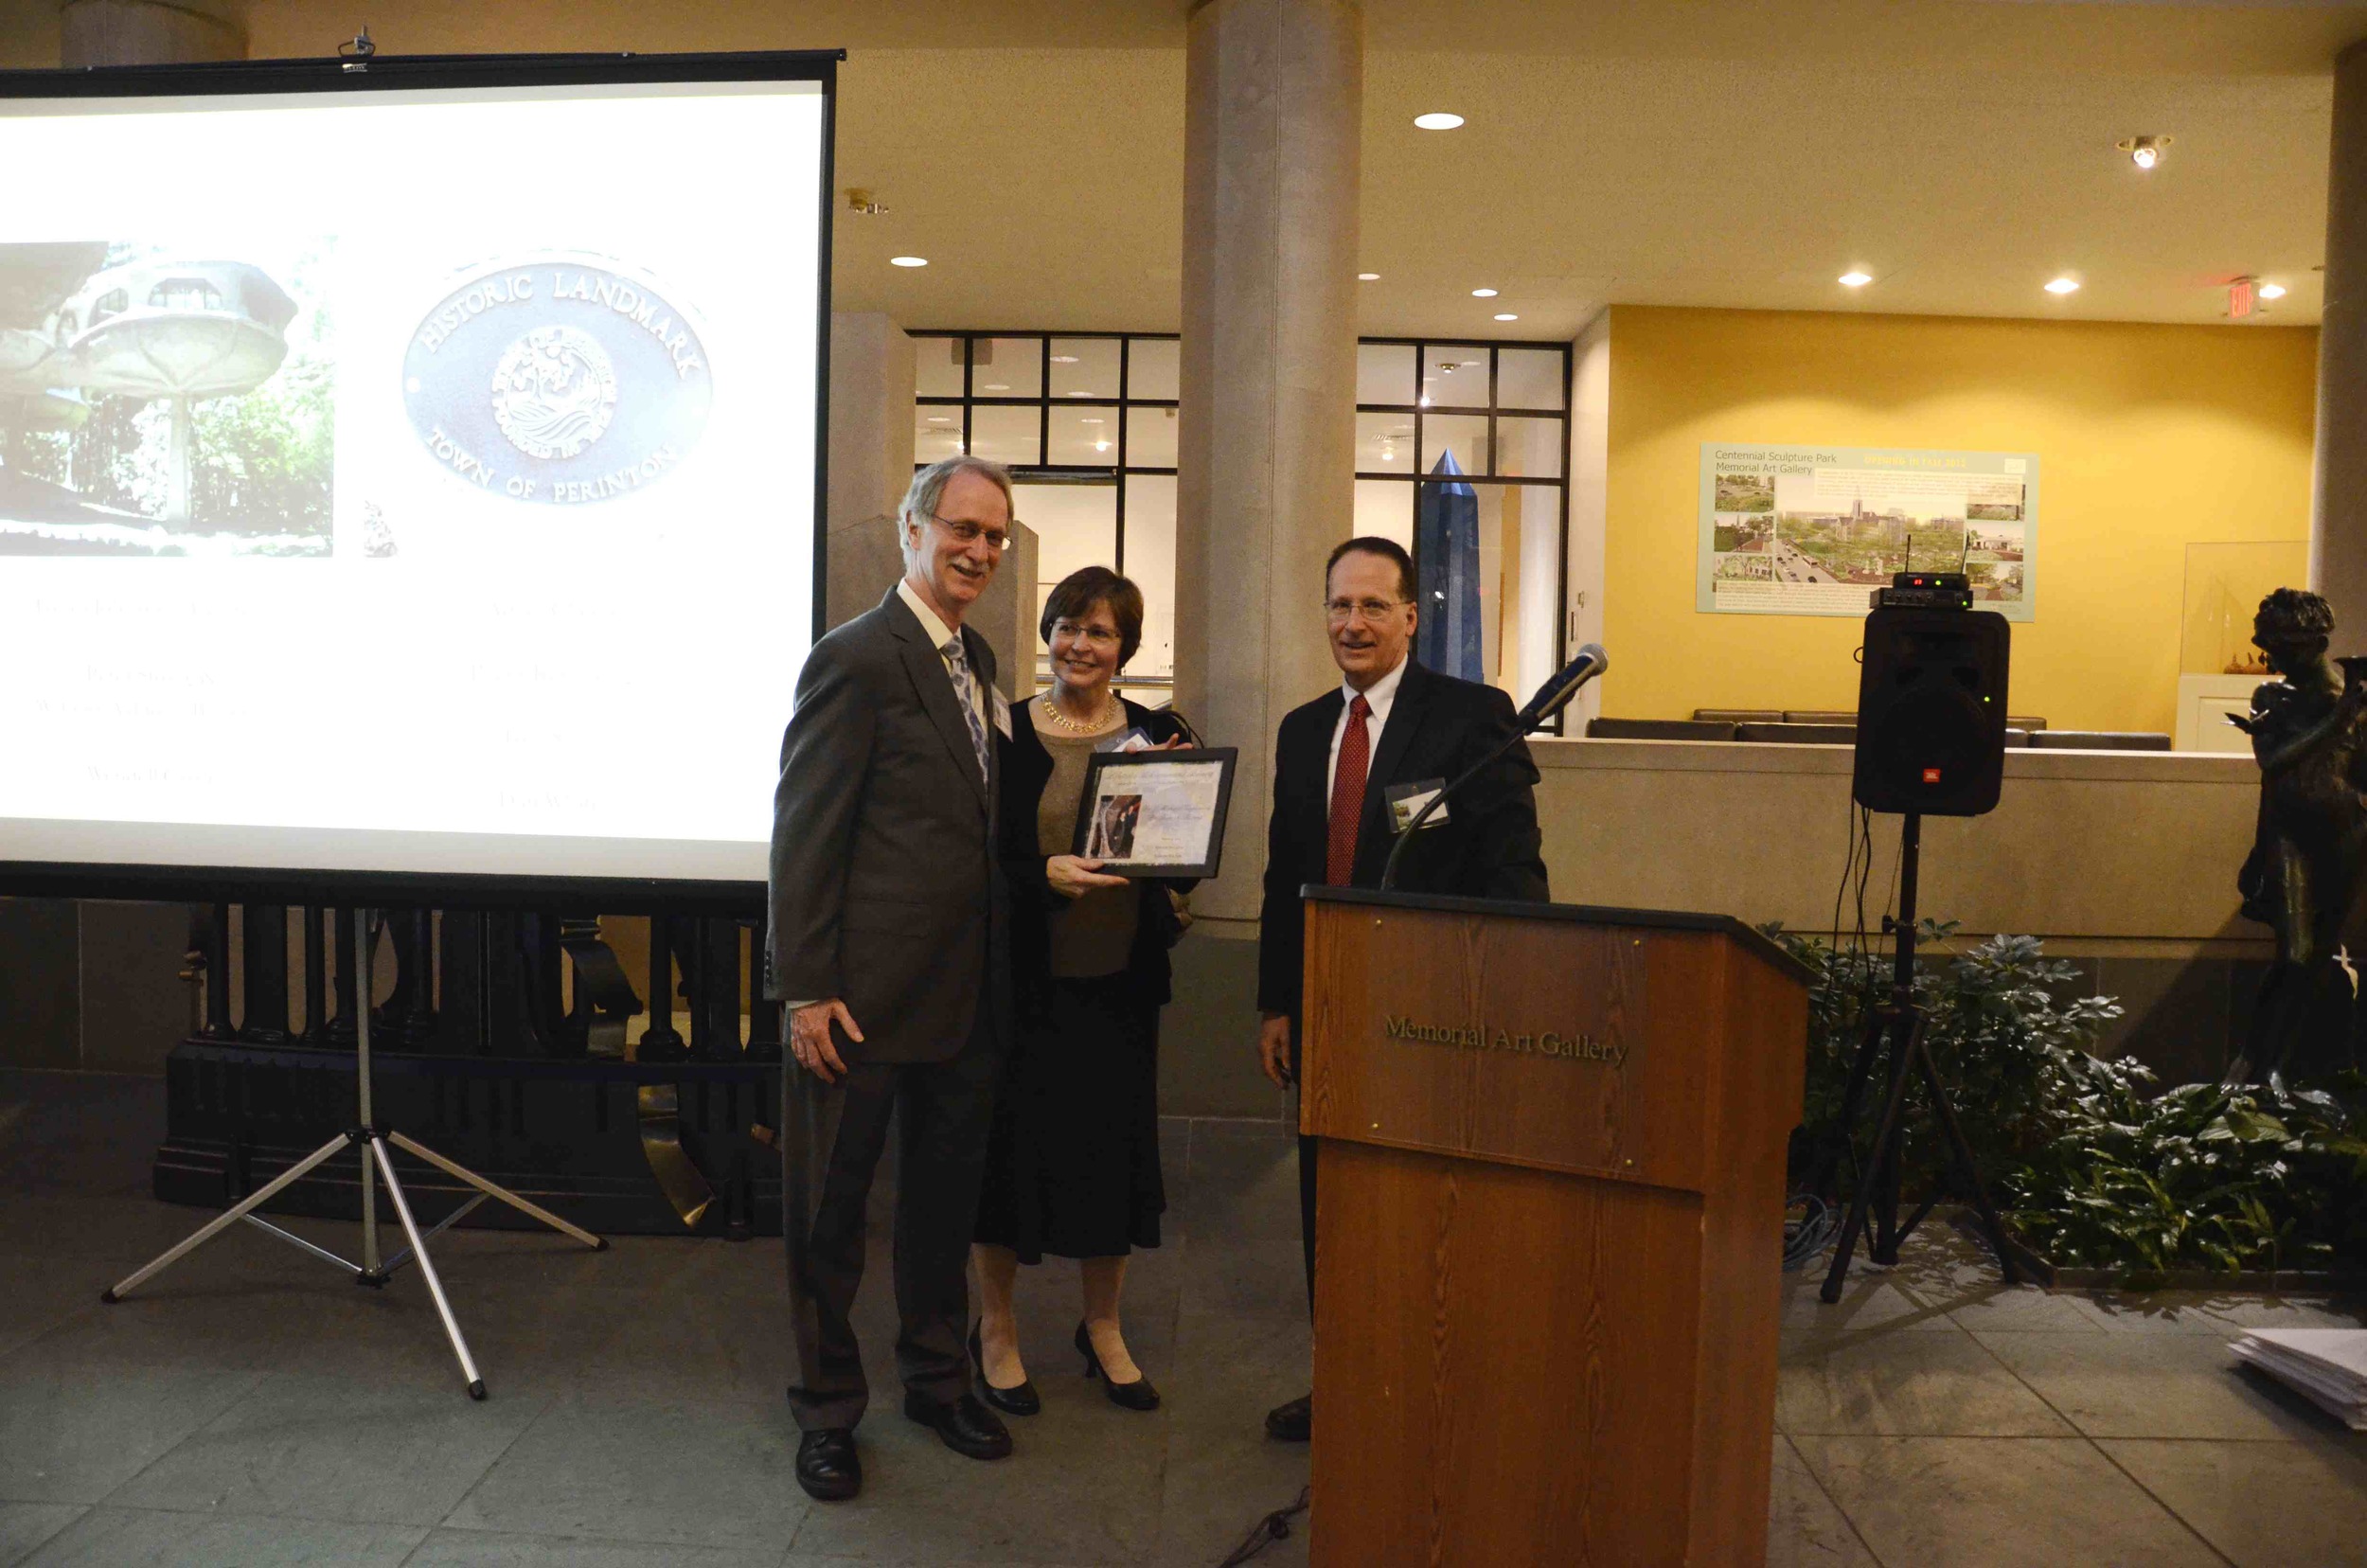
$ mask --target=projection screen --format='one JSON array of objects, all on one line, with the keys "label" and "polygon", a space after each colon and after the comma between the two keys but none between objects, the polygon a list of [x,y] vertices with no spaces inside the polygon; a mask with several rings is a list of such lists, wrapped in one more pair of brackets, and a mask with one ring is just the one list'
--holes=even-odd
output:
[{"label": "projection screen", "polygon": [[0,74],[0,169],[8,169],[0,284],[0,890],[197,897],[412,887],[744,894],[763,880],[776,753],[800,663],[817,631],[834,55],[332,61],[150,71]]}]

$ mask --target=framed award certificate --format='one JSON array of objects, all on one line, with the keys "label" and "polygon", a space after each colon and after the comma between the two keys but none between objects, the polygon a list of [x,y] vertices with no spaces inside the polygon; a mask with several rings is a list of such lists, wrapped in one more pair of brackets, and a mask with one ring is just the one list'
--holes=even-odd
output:
[{"label": "framed award certificate", "polygon": [[1104,862],[1105,874],[1198,879],[1218,875],[1237,750],[1226,748],[1096,752],[1090,760],[1074,837],[1073,854]]}]

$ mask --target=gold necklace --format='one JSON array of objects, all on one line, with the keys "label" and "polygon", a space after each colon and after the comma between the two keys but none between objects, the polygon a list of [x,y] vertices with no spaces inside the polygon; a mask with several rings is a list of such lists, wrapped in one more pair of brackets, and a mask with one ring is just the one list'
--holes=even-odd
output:
[{"label": "gold necklace", "polygon": [[1106,693],[1101,710],[1091,720],[1082,722],[1072,720],[1061,711],[1055,696],[1046,692],[1040,701],[1043,710],[1057,726],[1072,734],[1090,734],[1106,727],[1110,715],[1109,704]]}]

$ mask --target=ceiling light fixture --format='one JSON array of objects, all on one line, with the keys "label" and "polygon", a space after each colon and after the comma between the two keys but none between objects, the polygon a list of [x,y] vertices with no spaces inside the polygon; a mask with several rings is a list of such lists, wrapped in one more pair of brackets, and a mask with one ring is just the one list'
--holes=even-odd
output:
[{"label": "ceiling light fixture", "polygon": [[2128,152],[2132,161],[2140,170],[2150,170],[2156,168],[2173,138],[2167,135],[2140,135],[2123,139],[2116,144],[2119,150]]},{"label": "ceiling light fixture", "polygon": [[991,392],[1006,391],[1009,390],[1009,383],[984,383],[983,389]]},{"label": "ceiling light fixture", "polygon": [[2067,295],[2077,291],[2082,286],[2078,281],[2069,276],[2056,276],[2044,285],[2045,291],[2058,296]]},{"label": "ceiling light fixture", "polygon": [[927,258],[916,256],[899,256],[889,258],[891,265],[905,268],[918,268],[927,266],[929,262]]},{"label": "ceiling light fixture", "polygon": [[1494,315],[1493,319],[1499,322],[1510,322],[1519,320],[1518,314],[1511,312],[1499,312]]},{"label": "ceiling light fixture", "polygon": [[1493,288],[1479,288],[1471,291],[1472,297],[1489,298],[1498,296],[1499,291]]},{"label": "ceiling light fixture", "polygon": [[1860,288],[1873,281],[1871,275],[1861,270],[1854,269],[1839,276],[1838,280],[1842,285],[1852,288]]},{"label": "ceiling light fixture", "polygon": [[2273,300],[2284,297],[2287,292],[2285,286],[2271,282],[2259,284],[2257,291],[2258,296],[2265,300]]},{"label": "ceiling light fixture", "polygon": [[1417,128],[1434,131],[1450,130],[1461,127],[1465,122],[1464,117],[1455,114],[1441,112],[1433,112],[1416,116],[1413,121]]},{"label": "ceiling light fixture", "polygon": [[1074,355],[1056,354],[1051,356],[1051,364],[1078,364],[1078,357]]},{"label": "ceiling light fixture", "polygon": [[1372,272],[1361,272],[1357,275],[1359,280],[1366,282],[1379,280],[1381,275]]}]

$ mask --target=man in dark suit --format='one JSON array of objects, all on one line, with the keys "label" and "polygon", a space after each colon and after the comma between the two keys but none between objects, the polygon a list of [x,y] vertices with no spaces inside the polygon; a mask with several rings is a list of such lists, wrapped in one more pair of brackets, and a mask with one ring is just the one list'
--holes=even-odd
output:
[{"label": "man in dark suit", "polygon": [[966,1270],[1007,1019],[1005,900],[995,856],[996,728],[1008,723],[991,688],[995,661],[984,638],[960,623],[997,568],[1011,527],[1009,478],[997,464],[957,456],[918,472],[899,512],[906,575],[877,607],[824,636],[804,664],[783,748],[771,853],[768,993],[787,1007],[790,1060],[783,1068],[783,1223],[799,1373],[788,1395],[802,1434],[795,1473],[808,1493],[825,1502],[855,1496],[862,1480],[853,1434],[868,1395],[850,1313],[864,1263],[866,1199],[893,1111],[899,1131],[899,1181],[893,1246],[904,1411],[967,1457],[995,1459],[1010,1452],[1008,1430],[973,1394],[965,1346]]},{"label": "man in dark suit", "polygon": [[[1403,548],[1384,538],[1360,536],[1334,549],[1326,572],[1326,612],[1331,650],[1344,685],[1286,715],[1279,727],[1260,933],[1259,989],[1261,1065],[1280,1087],[1297,1080],[1304,936],[1301,887],[1308,883],[1377,887],[1396,839],[1390,793],[1394,786],[1435,791],[1460,775],[1516,733],[1516,708],[1501,689],[1428,670],[1409,656],[1418,618],[1413,564]],[[1549,897],[1533,791],[1539,775],[1524,744],[1517,744],[1435,815],[1400,860],[1397,885],[1410,891],[1543,901]],[[1310,1302],[1314,1289],[1316,1145],[1302,1136],[1299,1150],[1303,1238]],[[1311,1395],[1277,1407],[1266,1419],[1270,1434],[1287,1440],[1306,1441],[1311,1425]]]}]

